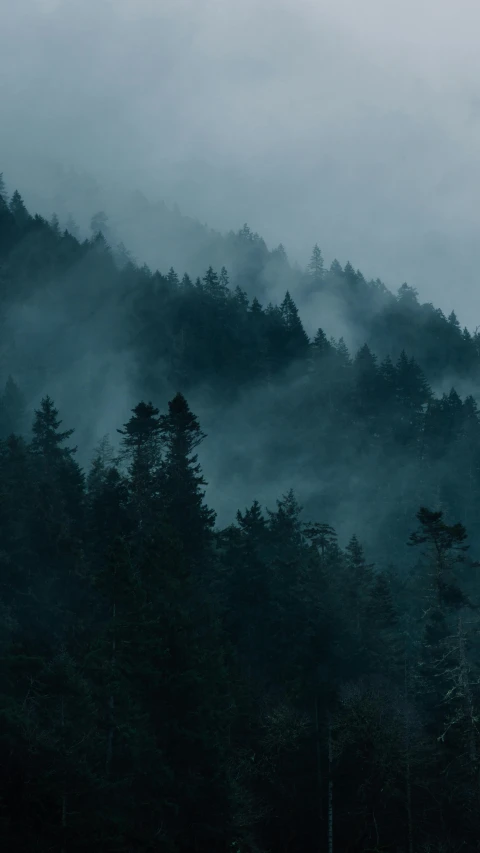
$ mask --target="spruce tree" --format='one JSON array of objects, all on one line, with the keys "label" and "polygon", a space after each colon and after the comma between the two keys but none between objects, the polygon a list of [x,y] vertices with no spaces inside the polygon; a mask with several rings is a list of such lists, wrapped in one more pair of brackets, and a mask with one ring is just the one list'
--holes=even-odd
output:
[{"label": "spruce tree", "polygon": [[307,273],[310,279],[312,289],[316,290],[321,287],[324,281],[325,275],[324,262],[321,250],[317,244],[314,245],[307,269]]},{"label": "spruce tree", "polygon": [[[80,527],[83,514],[84,484],[84,474],[74,458],[77,448],[64,445],[74,432],[73,428],[62,432],[58,429],[63,422],[58,418],[58,411],[49,395],[43,398],[39,409],[35,411],[35,416],[32,427],[33,436],[30,445],[30,450],[37,474],[38,494],[39,501],[48,494],[51,498],[45,502],[41,514],[46,511],[51,499],[50,520],[54,525],[66,525],[65,533],[69,527],[71,532],[75,537],[80,537]],[[57,512],[53,511],[53,506],[57,506]],[[63,513],[59,508],[63,505]]]},{"label": "spruce tree", "polygon": [[338,343],[334,344],[335,347],[336,359],[339,367],[342,372],[346,372],[352,363],[348,349],[346,345],[343,336],[338,341]]},{"label": "spruce tree", "polygon": [[335,279],[342,279],[343,275],[343,271],[341,266],[337,259],[334,259],[330,267],[329,272],[330,276]]},{"label": "spruce tree", "polygon": [[316,333],[313,340],[312,345],[316,357],[321,358],[328,354],[332,353],[332,344],[329,342],[325,333],[320,327]]},{"label": "spruce tree", "polygon": [[161,450],[161,420],[158,416],[160,411],[150,403],[146,403],[142,401],[132,409],[132,416],[122,429],[116,431],[122,436],[120,458],[128,463],[129,486],[132,497],[132,511],[137,520],[138,530],[143,530],[146,536],[155,514],[159,507],[160,493]]},{"label": "spruce tree", "polygon": [[167,280],[170,286],[174,292],[178,288],[179,282],[179,278],[176,272],[172,266],[168,272],[167,276]]},{"label": "spruce tree", "polygon": [[31,443],[31,451],[37,457],[43,458],[47,464],[55,465],[62,461],[71,458],[77,448],[68,448],[62,447],[65,441],[71,437],[75,430],[71,429],[62,432],[58,431],[62,421],[58,419],[58,412],[53,401],[48,395],[43,398],[39,409],[35,411],[35,417],[32,427],[33,437]]},{"label": "spruce tree", "polygon": [[205,293],[214,298],[217,299],[224,296],[225,290],[224,282],[219,279],[218,275],[210,265],[203,279],[203,289]]},{"label": "spruce tree", "polygon": [[287,352],[292,357],[297,357],[305,353],[308,347],[309,341],[299,316],[298,310],[288,290],[280,307],[280,314],[287,332]]},{"label": "spruce tree", "polygon": [[241,287],[237,285],[234,291],[234,298],[238,306],[245,310],[249,310],[249,299],[247,294]]},{"label": "spruce tree", "polygon": [[211,539],[216,514],[204,502],[204,486],[206,485],[195,450],[206,436],[202,431],[197,417],[192,413],[185,398],[181,393],[177,394],[168,404],[168,414],[160,416],[159,427],[164,455],[162,470],[162,485],[165,516],[169,524],[178,536],[186,553],[192,556],[200,556]]},{"label": "spruce tree", "polygon": [[14,219],[17,228],[24,230],[28,224],[31,218],[27,211],[23,200],[19,192],[15,190],[9,202],[9,209]]}]

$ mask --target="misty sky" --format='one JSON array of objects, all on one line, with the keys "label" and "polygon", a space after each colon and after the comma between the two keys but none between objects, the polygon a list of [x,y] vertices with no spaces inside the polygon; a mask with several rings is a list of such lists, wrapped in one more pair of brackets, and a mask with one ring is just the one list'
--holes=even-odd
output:
[{"label": "misty sky", "polygon": [[318,240],[329,263],[335,255],[395,289],[405,280],[448,313],[455,306],[461,321],[474,328],[480,321],[477,275],[480,183],[480,53],[477,48],[480,7],[472,0],[233,0],[19,0],[2,4],[0,39],[0,171],[26,195],[46,163],[60,163],[86,170],[100,180],[143,190],[153,201],[161,196],[222,231],[248,223],[272,245],[284,242],[291,259],[305,264],[312,244]]}]

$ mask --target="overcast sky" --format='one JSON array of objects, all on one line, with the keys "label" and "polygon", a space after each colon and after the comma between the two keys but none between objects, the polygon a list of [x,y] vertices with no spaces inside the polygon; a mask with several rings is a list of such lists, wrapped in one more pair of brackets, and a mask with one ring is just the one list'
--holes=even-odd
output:
[{"label": "overcast sky", "polygon": [[462,322],[474,327],[480,323],[477,251],[480,220],[480,52],[477,47],[480,9],[476,0],[207,0],[8,0],[3,4],[0,31],[0,165],[10,186],[13,180],[26,195],[42,160],[72,165],[105,180],[144,190],[152,200],[164,194],[184,211],[225,230],[247,222],[271,244],[284,243],[291,258],[305,262],[313,242],[318,241],[328,262],[335,256],[396,289],[405,279],[448,313],[454,306]]}]

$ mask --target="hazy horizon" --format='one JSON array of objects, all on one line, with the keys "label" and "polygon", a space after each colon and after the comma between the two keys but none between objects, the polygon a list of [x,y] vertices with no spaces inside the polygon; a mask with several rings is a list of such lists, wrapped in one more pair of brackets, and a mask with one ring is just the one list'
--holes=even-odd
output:
[{"label": "hazy horizon", "polygon": [[476,327],[476,259],[480,174],[476,154],[479,131],[478,59],[475,42],[476,6],[464,0],[453,8],[445,2],[385,3],[369,0],[360,7],[347,0],[333,4],[305,0],[234,4],[231,0],[86,2],[71,0],[23,0],[5,10],[0,42],[1,163],[8,185],[47,205],[52,167],[74,168],[93,176],[101,185],[143,191],[152,202],[162,198],[213,228],[226,232],[248,222],[272,247],[282,241],[291,259],[305,265],[313,243],[318,242],[327,260],[350,261],[368,277],[379,277],[394,291],[404,281],[417,288],[422,300],[432,301],[448,314],[454,307],[462,323]]}]

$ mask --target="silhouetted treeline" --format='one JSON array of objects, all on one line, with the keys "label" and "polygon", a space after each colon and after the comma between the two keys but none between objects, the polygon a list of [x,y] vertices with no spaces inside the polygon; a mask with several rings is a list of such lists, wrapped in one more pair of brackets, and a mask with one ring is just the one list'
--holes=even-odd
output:
[{"label": "silhouetted treeline", "polygon": [[195,452],[204,435],[183,394],[176,394],[162,415],[151,403],[138,403],[122,430],[118,458],[103,441],[87,473],[81,470],[52,400],[46,396],[36,412],[30,442],[12,434],[0,444],[1,759],[0,818],[3,843],[7,850],[203,851],[436,850],[475,849],[480,829],[479,798],[478,564],[469,559],[463,525],[447,523],[441,511],[419,510],[409,575],[370,565],[356,535],[342,548],[331,525],[305,520],[292,490],[265,512],[255,500],[226,530],[215,529],[215,514],[204,504],[204,479]]},{"label": "silhouetted treeline", "polygon": [[[211,409],[210,435],[234,402],[240,411],[233,417],[241,433],[246,433],[245,412],[257,425],[258,440],[229,456],[228,441],[224,441],[226,478],[255,471],[258,480],[273,482],[287,466],[290,482],[309,479],[305,503],[309,512],[341,525],[344,517],[365,529],[364,538],[378,559],[398,561],[391,542],[400,547],[408,533],[411,516],[421,503],[438,505],[467,523],[474,545],[480,544],[479,458],[477,448],[478,417],[475,400],[480,360],[480,334],[461,330],[453,313],[448,319],[430,305],[419,305],[414,291],[404,284],[395,297],[378,281],[369,283],[348,263],[343,270],[337,261],[326,271],[321,251],[316,245],[305,273],[292,271],[282,247],[269,254],[264,243],[245,226],[235,238],[237,275],[231,283],[226,269],[210,269],[195,281],[172,270],[163,275],[132,263],[124,246],[110,247],[100,231],[81,243],[54,218],[49,222],[29,215],[18,192],[9,197],[0,186],[0,321],[3,379],[7,384],[0,414],[0,434],[29,429],[22,397],[33,407],[51,386],[77,386],[84,397],[83,410],[104,413],[106,392],[117,383],[115,360],[122,366],[127,358],[136,397],[166,400],[174,390],[201,398]],[[266,265],[291,282],[303,305],[325,313],[325,325],[309,340],[290,291],[277,304],[262,305],[252,293],[262,285]],[[332,306],[364,344],[350,354],[343,340],[333,340],[328,331]],[[92,219],[92,229],[107,227],[105,215],[99,214]],[[112,366],[108,379],[102,380],[105,360]],[[463,400],[449,385],[461,382]],[[433,394],[432,388],[447,387],[447,394]],[[80,425],[83,436],[89,417]]]},{"label": "silhouetted treeline", "polygon": [[[49,221],[29,214],[18,191],[8,198],[2,181],[0,185],[0,276],[2,309],[35,296],[49,298],[55,292],[55,307],[62,306],[68,328],[75,322],[82,330],[85,319],[103,310],[108,312],[117,348],[131,347],[140,357],[139,376],[148,368],[154,382],[156,369],[169,378],[192,385],[201,382],[222,382],[238,390],[238,383],[255,381],[305,355],[307,340],[290,294],[296,293],[307,311],[314,297],[315,313],[324,314],[328,339],[331,309],[356,331],[355,337],[367,344],[381,360],[388,355],[395,363],[403,350],[416,360],[430,381],[449,377],[478,378],[480,363],[480,333],[461,329],[454,313],[447,318],[430,304],[419,304],[415,290],[404,283],[394,297],[379,279],[368,281],[348,262],[343,269],[337,260],[326,270],[321,251],[316,245],[306,271],[291,268],[283,246],[269,252],[263,240],[245,225],[238,233],[225,236],[225,257],[231,256],[235,272],[231,282],[225,265],[217,272],[212,266],[196,280],[173,269],[164,274],[134,263],[124,245],[110,246],[101,228],[109,235],[108,220],[102,212],[92,217],[92,238],[78,242],[75,224],[71,219],[64,224],[72,230],[62,230],[56,215]],[[280,305],[261,306],[258,299],[268,298],[267,283],[277,292],[285,281],[289,290]]]},{"label": "silhouetted treeline", "polygon": [[[125,853],[380,851],[431,853],[477,850],[480,833],[479,641],[480,569],[474,558],[480,539],[480,423],[475,397],[432,393],[434,380],[455,376],[476,385],[479,337],[461,331],[456,320],[419,303],[406,285],[395,298],[379,283],[368,283],[349,265],[325,270],[318,246],[297,287],[339,300],[365,330],[366,342],[355,355],[321,328],[310,341],[291,294],[264,308],[222,269],[196,281],[135,266],[124,249],[111,249],[101,233],[82,243],[58,226],[28,214],[17,192],[9,200],[0,185],[0,318],[5,385],[0,404],[0,831],[4,850]],[[135,376],[141,400],[118,430],[118,446],[103,440],[88,467],[77,464],[72,428],[64,429],[53,399],[44,395],[32,416],[25,400],[92,342],[81,330],[110,332],[109,345],[119,353],[127,346],[135,355]],[[288,491],[269,510],[253,499],[225,528],[206,501],[200,453],[204,432],[187,399],[200,388],[216,408],[251,405],[264,459],[254,459],[260,479],[296,466],[298,489]],[[43,307],[60,317],[64,339],[51,338],[51,353],[33,347],[36,317]],[[302,510],[296,495],[317,478],[321,515]],[[171,385],[180,388],[162,412],[148,401]],[[331,520],[346,515],[341,538]],[[364,545],[375,542],[375,565]]]}]

